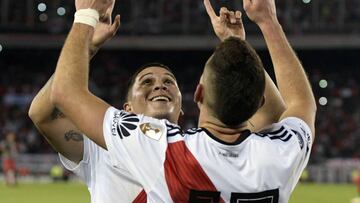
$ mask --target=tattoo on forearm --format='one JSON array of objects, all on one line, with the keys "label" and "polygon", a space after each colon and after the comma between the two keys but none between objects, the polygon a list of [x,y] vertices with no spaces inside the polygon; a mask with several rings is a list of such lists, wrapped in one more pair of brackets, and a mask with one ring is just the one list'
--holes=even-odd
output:
[{"label": "tattoo on forearm", "polygon": [[61,111],[56,108],[55,108],[51,114],[52,121],[53,120],[55,120],[59,118],[64,118],[65,116]]},{"label": "tattoo on forearm", "polygon": [[72,140],[77,142],[81,142],[83,141],[83,137],[82,134],[73,130],[69,130],[71,131],[66,132],[64,138],[65,136],[65,140],[68,141]]}]

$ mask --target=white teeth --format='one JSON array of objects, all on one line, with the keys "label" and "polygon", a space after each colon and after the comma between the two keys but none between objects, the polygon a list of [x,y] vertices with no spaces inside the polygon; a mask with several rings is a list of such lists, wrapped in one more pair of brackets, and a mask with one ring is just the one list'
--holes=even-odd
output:
[{"label": "white teeth", "polygon": [[154,101],[168,101],[169,103],[169,98],[168,98],[164,96],[158,96],[156,97],[155,97],[151,100]]}]

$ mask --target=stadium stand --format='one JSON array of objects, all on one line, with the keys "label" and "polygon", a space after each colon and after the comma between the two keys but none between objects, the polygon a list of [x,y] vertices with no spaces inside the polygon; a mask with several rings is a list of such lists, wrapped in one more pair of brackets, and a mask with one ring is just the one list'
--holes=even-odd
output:
[{"label": "stadium stand", "polygon": [[[120,13],[125,21],[122,26],[122,34],[136,35],[151,34],[156,35],[181,34],[185,35],[190,34],[213,34],[208,24],[206,13],[201,0],[176,0],[168,1],[156,0],[140,1],[122,0],[115,6],[114,13]],[[293,1],[277,0],[279,18],[288,33],[299,35],[313,33],[359,33],[360,13],[360,2],[356,0],[348,0],[340,1],[336,0],[320,1],[313,1],[309,0],[299,1]],[[38,0],[20,0],[16,1],[6,0],[0,0],[1,25],[0,29],[8,33],[21,31],[25,33],[48,33],[53,34],[66,33],[72,23],[74,10],[73,1],[69,0],[57,1],[49,1],[45,4]],[[233,8],[241,8],[241,1],[217,1],[213,1],[216,9],[222,6],[230,6]],[[248,28],[248,33],[258,33],[254,25]],[[244,23],[248,22],[247,18]]]}]

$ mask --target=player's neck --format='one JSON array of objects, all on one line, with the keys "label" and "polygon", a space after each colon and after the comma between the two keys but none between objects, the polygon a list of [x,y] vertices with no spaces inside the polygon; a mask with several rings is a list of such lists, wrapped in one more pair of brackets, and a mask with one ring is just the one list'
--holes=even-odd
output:
[{"label": "player's neck", "polygon": [[202,109],[200,112],[199,119],[199,124],[198,122],[199,127],[205,128],[209,131],[215,136],[221,140],[230,143],[235,142],[239,137],[243,131],[244,131],[249,128],[248,127],[246,123],[236,126],[234,126],[230,127],[224,124],[219,120],[210,114],[205,110]]}]

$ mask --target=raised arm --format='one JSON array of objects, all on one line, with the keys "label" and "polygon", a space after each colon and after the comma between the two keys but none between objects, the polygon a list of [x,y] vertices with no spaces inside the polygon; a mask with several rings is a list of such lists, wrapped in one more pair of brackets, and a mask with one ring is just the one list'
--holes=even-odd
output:
[{"label": "raised arm", "polygon": [[286,109],[285,103],[278,89],[271,78],[265,70],[265,90],[264,94],[265,98],[265,102],[263,106],[255,113],[249,121],[251,127],[249,128],[253,131],[258,131],[267,126],[273,123],[278,122],[281,116]]},{"label": "raised arm", "polygon": [[298,117],[305,121],[309,126],[314,136],[314,126],[316,111],[316,104],[312,90],[306,74],[299,60],[289,44],[280,24],[279,23],[276,14],[276,9],[274,0],[243,0],[245,10],[249,18],[258,25],[262,32],[271,56],[275,71],[276,78],[278,83],[279,89],[287,107],[284,113],[282,114],[280,119],[288,117]]},{"label": "raised arm", "polygon": [[[281,115],[285,110],[285,104],[276,86],[268,74],[266,72],[265,102],[263,106],[262,106],[250,120],[251,124],[249,126],[250,130],[255,131],[259,130],[267,125],[271,124],[278,121]],[[222,41],[228,37],[232,36],[234,37],[238,37],[244,40],[246,36],[242,21],[242,15],[240,11],[229,11],[226,7],[221,8],[219,17],[217,16],[211,5],[209,0],[204,0],[204,4],[211,21],[214,31],[220,40]]]},{"label": "raised arm", "polygon": [[55,150],[70,160],[77,163],[82,160],[83,154],[83,139],[82,135],[79,131],[70,120],[50,103],[50,91],[53,78],[52,76],[35,97],[32,102],[28,114],[32,121],[39,131],[45,138],[53,148]]},{"label": "raised arm", "polygon": [[100,15],[100,21],[106,22],[106,11],[113,5],[113,0],[77,0],[76,5],[79,10],[90,8],[85,15],[79,17],[87,17],[87,22],[84,21],[78,23],[74,23],[62,49],[57,65],[50,95],[51,102],[62,112],[87,136],[100,146],[106,148],[102,130],[103,121],[104,115],[109,105],[91,93],[88,88],[89,66],[89,49],[94,33],[94,27],[88,24],[88,22],[96,22]]},{"label": "raised arm", "polygon": [[[83,158],[83,139],[82,134],[76,127],[73,122],[57,109],[50,101],[50,94],[53,77],[53,75],[35,97],[32,102],[28,114],[39,131],[55,150],[73,162],[78,163]],[[117,16],[112,24],[111,19],[112,7],[106,12],[109,17],[107,22],[100,22],[96,27],[89,51],[91,59],[97,52],[103,44],[114,36],[120,25],[120,16]]]}]

